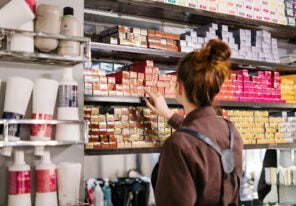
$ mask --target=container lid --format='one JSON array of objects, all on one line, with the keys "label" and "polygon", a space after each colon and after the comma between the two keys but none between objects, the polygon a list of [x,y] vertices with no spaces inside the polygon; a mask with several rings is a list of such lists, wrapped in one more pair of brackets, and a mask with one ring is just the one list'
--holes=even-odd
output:
[{"label": "container lid", "polygon": [[50,163],[51,161],[50,156],[50,152],[48,151],[44,151],[42,157],[41,158],[41,162],[46,163]]},{"label": "container lid", "polygon": [[24,152],[22,151],[16,151],[15,154],[14,159],[14,163],[17,164],[25,164],[24,159]]},{"label": "container lid", "polygon": [[64,7],[63,12],[64,15],[73,15],[74,13],[74,11],[72,7]]},{"label": "container lid", "polygon": [[73,72],[72,68],[65,68],[63,71],[63,80],[65,80],[72,81],[73,79]]}]

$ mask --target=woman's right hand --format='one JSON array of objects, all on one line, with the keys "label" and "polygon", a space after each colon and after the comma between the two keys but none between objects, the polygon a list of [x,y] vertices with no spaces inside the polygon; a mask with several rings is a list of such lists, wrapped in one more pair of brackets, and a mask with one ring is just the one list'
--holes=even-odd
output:
[{"label": "woman's right hand", "polygon": [[159,115],[164,117],[168,119],[170,119],[174,113],[168,106],[166,102],[164,97],[158,92],[156,93],[152,93],[149,91],[145,90],[145,92],[149,95],[148,99],[146,96],[145,101],[147,106],[154,112]]}]

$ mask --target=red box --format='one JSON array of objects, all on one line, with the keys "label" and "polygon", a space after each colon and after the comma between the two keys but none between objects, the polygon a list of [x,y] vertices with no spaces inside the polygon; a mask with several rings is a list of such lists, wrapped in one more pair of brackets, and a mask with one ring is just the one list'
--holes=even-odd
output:
[{"label": "red box", "polygon": [[146,61],[141,61],[130,64],[130,71],[136,71],[138,69],[142,69],[146,67],[153,67],[154,65],[153,61],[151,60],[144,60]]},{"label": "red box", "polygon": [[127,71],[119,71],[121,72],[112,73],[107,75],[107,77],[115,77],[116,81],[116,83],[121,83],[122,79],[124,78],[129,79],[130,77],[130,73]]}]

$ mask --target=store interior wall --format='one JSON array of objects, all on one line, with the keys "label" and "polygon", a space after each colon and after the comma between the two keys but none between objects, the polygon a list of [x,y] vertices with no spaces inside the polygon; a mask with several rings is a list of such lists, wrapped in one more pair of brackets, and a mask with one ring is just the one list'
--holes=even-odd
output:
[{"label": "store interior wall", "polygon": [[[40,77],[51,78],[58,81],[62,80],[63,67],[64,68],[68,66],[53,66],[40,63],[41,64],[35,64],[15,62],[8,63],[4,62],[0,62],[0,77],[2,81],[0,91],[0,112],[1,118],[3,113],[6,83],[7,78],[11,76],[21,76],[33,80]],[[52,162],[56,164],[63,162],[77,162],[81,163],[83,167],[84,159],[84,145],[71,145],[69,146],[46,146],[44,150],[49,150],[51,154]],[[7,202],[8,176],[8,167],[12,162],[12,157],[0,156],[0,199],[0,206],[5,206]],[[21,150],[25,152],[25,162],[31,166],[31,194],[32,202],[34,203],[35,194],[34,167],[40,159],[40,157],[34,155],[34,148],[29,146],[25,147],[13,147],[11,151]],[[38,0],[38,4],[45,3],[58,5],[61,9],[65,6],[70,6],[74,8],[75,15],[83,24],[83,15],[84,1],[64,0]],[[83,65],[80,64],[73,67],[73,76],[79,85],[78,91],[79,105],[79,110],[80,118],[83,119],[83,79],[82,75],[83,71]],[[80,194],[80,198],[82,202],[84,199],[83,169],[81,173]],[[22,127],[21,134],[22,138],[28,140],[29,138],[29,127]],[[26,119],[31,119],[32,107],[32,96],[25,116]],[[9,1],[1,0],[0,7]],[[56,109],[54,117],[56,119]],[[54,137],[54,131],[52,136]]]}]

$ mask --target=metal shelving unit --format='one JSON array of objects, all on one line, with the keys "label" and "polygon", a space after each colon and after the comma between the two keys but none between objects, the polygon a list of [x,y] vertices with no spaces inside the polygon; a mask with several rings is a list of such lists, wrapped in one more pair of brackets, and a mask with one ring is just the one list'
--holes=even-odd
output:
[{"label": "metal shelving unit", "polygon": [[[88,38],[73,36],[58,35],[54,34],[38,33],[27,31],[8,29],[4,28],[0,28],[0,61],[11,62],[38,64],[57,65],[74,65],[85,62],[90,62],[91,56],[90,43],[90,39]],[[27,52],[15,51],[11,50],[10,45],[11,38],[15,34],[20,34],[35,37],[47,38],[51,38],[59,40],[64,40],[75,41],[80,43],[80,55],[76,56],[67,56],[59,55],[54,52],[49,53],[45,53],[36,51],[33,53]]]},{"label": "metal shelving unit", "polygon": [[[216,100],[215,105],[223,107],[227,107],[246,108],[252,108],[256,109],[260,108],[273,109],[294,109],[296,108],[296,104],[275,103],[269,102],[250,102],[232,101],[228,101],[224,100],[222,101],[217,101]],[[85,96],[83,101],[87,104],[107,103],[110,104],[110,103],[115,104],[134,104],[145,105],[145,100],[141,97],[121,97],[113,96],[115,97],[109,96]],[[176,105],[180,106],[180,105],[175,99],[171,98],[166,98],[167,103],[170,105]]]},{"label": "metal shelving unit", "polygon": [[[128,59],[134,61],[144,60],[148,59],[152,59],[156,62],[162,64],[166,64],[177,65],[180,58],[187,53],[161,50],[146,48],[118,45],[107,44],[103,43],[91,42],[92,57],[97,60],[104,58],[104,59],[112,57],[114,59]],[[291,73],[296,71],[295,65],[291,65],[278,63],[274,63],[259,61],[232,58],[231,61],[232,65],[239,68],[245,68],[257,70],[258,69],[263,70],[267,70]]]},{"label": "metal shelving unit", "polygon": [[[180,6],[158,2],[153,1],[135,0],[102,0],[98,1],[94,0],[85,0],[85,9],[93,9],[105,11],[112,13],[122,14],[159,20],[190,25],[205,25],[210,23],[214,23],[225,24],[231,27],[236,27],[248,29],[265,30],[271,32],[272,36],[276,38],[289,39],[296,39],[296,28],[292,26],[283,25],[272,23],[240,17],[226,14],[218,13]],[[86,21],[89,19],[85,19]]]},{"label": "metal shelving unit", "polygon": [[[43,120],[23,119],[2,119],[0,122],[3,126],[3,140],[0,140],[0,147],[5,147],[26,146],[48,146],[67,145],[80,144],[84,144],[88,143],[88,122],[77,120]],[[9,138],[9,132],[8,134],[9,125],[15,125],[18,124],[49,124],[53,125],[62,124],[78,124],[83,126],[83,139],[76,141],[58,141],[54,140],[44,141],[35,141],[23,140],[21,139],[17,141],[10,141]]]},{"label": "metal shelving unit", "polygon": [[[94,155],[112,155],[129,154],[148,153],[160,153],[161,151],[161,147],[154,147],[146,148],[148,147],[145,147],[141,148],[112,148],[91,149],[85,149],[85,155],[91,156]],[[287,149],[296,148],[296,143],[280,143],[278,144],[250,144],[244,145],[244,149]]]}]

